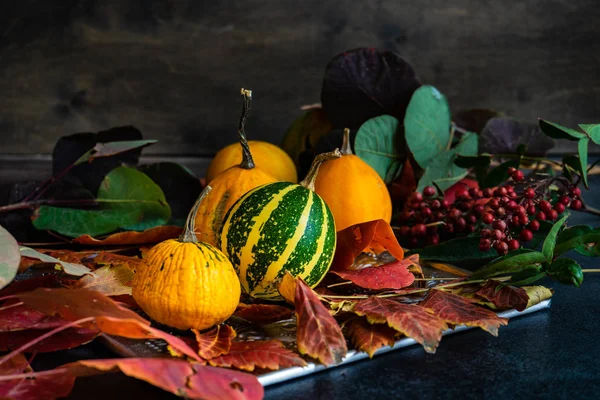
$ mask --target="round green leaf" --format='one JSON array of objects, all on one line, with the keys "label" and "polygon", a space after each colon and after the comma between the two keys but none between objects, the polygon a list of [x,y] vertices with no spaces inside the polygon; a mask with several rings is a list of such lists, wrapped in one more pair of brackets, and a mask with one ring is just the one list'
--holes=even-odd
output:
[{"label": "round green leaf", "polygon": [[0,289],[1,289],[8,285],[15,277],[20,263],[20,255],[18,243],[15,239],[7,230],[0,226]]},{"label": "round green leaf", "polygon": [[389,183],[387,179],[395,177],[394,173],[388,175],[389,168],[397,164],[399,156],[396,146],[396,133],[399,122],[395,117],[388,115],[382,115],[368,120],[360,127],[356,135],[354,146],[356,155],[376,170],[382,179]]}]

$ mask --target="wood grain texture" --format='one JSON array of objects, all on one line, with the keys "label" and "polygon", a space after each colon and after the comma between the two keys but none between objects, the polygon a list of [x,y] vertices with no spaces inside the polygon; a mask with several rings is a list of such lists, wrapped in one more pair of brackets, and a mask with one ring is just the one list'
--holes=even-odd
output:
[{"label": "wood grain texture", "polygon": [[240,87],[254,89],[254,107],[246,128],[250,138],[279,143],[287,127],[300,112],[300,105],[318,102],[324,69],[331,56],[350,48],[372,46],[394,50],[412,63],[422,81],[434,85],[447,95],[453,112],[472,107],[490,107],[529,121],[541,116],[569,126],[600,121],[600,24],[600,8],[595,0],[532,0],[499,2],[488,0],[368,1],[334,0],[277,1],[241,0],[196,1],[74,0],[33,0],[1,2],[0,16],[0,153],[49,153],[60,135],[82,131],[95,131],[118,125],[134,124],[149,138],[159,139],[161,143],[146,150],[150,154],[210,155],[236,138],[236,125],[241,108]]}]

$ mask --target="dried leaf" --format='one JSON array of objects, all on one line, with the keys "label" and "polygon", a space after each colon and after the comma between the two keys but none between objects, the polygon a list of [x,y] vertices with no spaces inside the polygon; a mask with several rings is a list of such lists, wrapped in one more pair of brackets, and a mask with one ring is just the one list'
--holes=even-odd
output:
[{"label": "dried leaf", "polygon": [[415,276],[408,270],[407,266],[413,264],[412,260],[405,259],[392,262],[384,265],[367,267],[359,270],[330,271],[344,279],[349,280],[360,287],[377,290],[384,289],[398,289],[409,286],[414,282]]},{"label": "dried leaf", "polygon": [[524,286],[521,288],[525,290],[529,298],[526,308],[531,307],[539,303],[552,297],[553,293],[553,290],[542,286]]},{"label": "dried leaf", "polygon": [[119,232],[100,238],[94,238],[89,235],[83,235],[73,239],[72,242],[79,244],[95,246],[120,245],[133,245],[159,243],[165,240],[178,237],[182,233],[182,228],[177,226],[158,226],[140,232],[134,231]]},{"label": "dried leaf", "polygon": [[[36,379],[18,378],[0,381],[0,398],[4,399],[21,400],[52,400],[68,396],[72,389],[75,378],[67,369],[54,369],[51,373],[43,372],[34,378]],[[0,370],[0,375],[4,375],[2,370]]]},{"label": "dried leaf", "polygon": [[244,400],[261,400],[265,392],[255,376],[237,371],[211,367],[176,359],[162,358],[129,358],[122,359],[86,360],[68,364],[61,367],[67,369],[74,375],[79,377],[117,371],[121,371],[128,376],[145,381],[164,390],[182,397],[193,399],[214,400]]},{"label": "dried leaf", "polygon": [[1,289],[8,285],[15,277],[19,268],[20,261],[21,257],[18,244],[14,237],[5,229],[0,225],[0,289]]},{"label": "dried leaf", "polygon": [[54,288],[61,287],[61,280],[57,274],[45,274],[43,275],[37,275],[32,277],[28,279],[24,279],[11,282],[11,284],[0,291],[0,296],[3,297],[22,292],[30,291],[41,287]]},{"label": "dried leaf", "polygon": [[248,371],[254,371],[256,368],[274,370],[296,366],[305,366],[306,362],[299,355],[284,347],[283,343],[278,340],[268,340],[264,341],[255,341],[233,342],[228,353],[212,359],[208,361],[212,366],[223,367],[232,367]]},{"label": "dried leaf", "polygon": [[400,260],[404,258],[404,252],[402,248],[399,244],[389,223],[383,220],[375,220],[351,226],[337,233],[337,246],[331,270],[342,271],[347,270],[353,263],[356,257],[363,252],[369,252],[377,254],[387,251],[397,259]]},{"label": "dried leaf", "polygon": [[297,322],[297,329],[296,336],[298,349],[301,354],[305,354],[318,360],[325,365],[329,365],[341,362],[342,358],[347,354],[347,345],[341,329],[337,322],[321,302],[315,292],[298,277],[296,283],[295,302]]},{"label": "dried leaf", "polygon": [[288,271],[286,271],[283,277],[278,286],[278,292],[288,303],[293,305],[295,300],[296,286],[296,280],[294,276]]},{"label": "dried leaf", "polygon": [[[57,333],[42,341],[26,349],[26,353],[38,352],[36,353],[51,352],[75,348],[94,340],[100,333],[98,330],[85,328],[71,328]],[[0,332],[0,351],[12,351],[29,342],[49,332],[50,330],[33,329],[29,330],[14,332]]]},{"label": "dried leaf", "polygon": [[438,290],[432,290],[426,299],[419,305],[450,324],[459,325],[474,326],[479,327],[487,331],[497,337],[499,325],[507,325],[508,319],[500,317],[494,312],[474,304],[468,300],[460,296]]},{"label": "dried leaf", "polygon": [[198,330],[192,329],[195,335],[198,347],[198,354],[204,359],[210,359],[228,353],[230,350],[233,338],[235,338],[236,334],[235,330],[229,325],[218,325],[207,332],[200,333]]},{"label": "dried leaf", "polygon": [[361,317],[354,317],[346,324],[347,328],[347,335],[352,343],[358,350],[366,352],[371,359],[377,349],[386,346],[393,346],[395,342],[394,338],[397,331],[385,324],[372,324],[368,322],[367,318]]},{"label": "dried leaf", "polygon": [[134,272],[128,267],[122,264],[113,267],[109,266],[102,267],[94,271],[95,276],[88,275],[75,282],[70,288],[73,289],[86,289],[95,290],[100,292],[107,296],[130,295],[132,294],[131,282],[134,276]]},{"label": "dried leaf", "polygon": [[11,374],[18,374],[22,373],[31,372],[32,370],[26,358],[23,353],[18,353],[13,357],[2,364],[0,364],[0,376],[3,376]]},{"label": "dried leaf", "polygon": [[480,290],[474,294],[492,303],[497,309],[509,309],[513,308],[519,311],[523,311],[527,306],[529,299],[527,292],[522,288],[507,285],[503,285],[498,281],[489,279]]},{"label": "dried leaf", "polygon": [[87,274],[94,274],[91,270],[85,266],[81,264],[74,263],[62,261],[54,257],[39,252],[33,249],[21,245],[20,250],[21,256],[35,259],[41,261],[45,263],[51,263],[55,264],[61,268],[65,273],[76,276],[79,276]]},{"label": "dried leaf", "polygon": [[447,329],[447,324],[441,319],[428,313],[425,309],[416,305],[403,304],[392,300],[373,296],[357,303],[354,308],[354,312],[358,315],[365,316],[370,323],[385,323],[390,327],[421,344],[428,353],[434,353],[441,339],[443,330]]},{"label": "dried leaf", "polygon": [[103,252],[93,252],[82,259],[82,262],[88,266],[96,268],[104,266],[113,266],[111,267],[123,266],[128,268],[134,272],[142,262],[141,258],[133,256],[126,256],[118,253],[102,251]]},{"label": "dried leaf", "polygon": [[294,312],[289,308],[273,304],[252,304],[250,305],[240,304],[234,314],[235,315],[244,319],[254,324],[261,325],[272,323],[290,318]]},{"label": "dried leaf", "polygon": [[0,332],[5,332],[20,331],[30,329],[47,329],[56,328],[67,323],[67,321],[57,315],[49,316],[35,309],[23,304],[13,306],[4,306],[0,313]]}]

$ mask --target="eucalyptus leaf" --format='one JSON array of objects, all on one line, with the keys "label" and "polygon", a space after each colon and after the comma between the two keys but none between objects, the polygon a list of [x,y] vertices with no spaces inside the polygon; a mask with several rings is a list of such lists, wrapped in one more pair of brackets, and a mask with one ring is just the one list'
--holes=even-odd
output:
[{"label": "eucalyptus leaf", "polygon": [[589,135],[592,141],[596,144],[600,144],[600,124],[579,124],[579,127]]},{"label": "eucalyptus leaf", "polygon": [[20,250],[20,255],[24,257],[37,259],[45,263],[51,263],[55,264],[58,268],[63,270],[67,274],[75,276],[80,276],[88,274],[94,276],[95,276],[91,269],[81,264],[77,263],[64,262],[56,258],[43,253],[41,253],[31,248],[25,246],[21,246],[19,250]]},{"label": "eucalyptus leaf", "polygon": [[377,171],[381,178],[388,183],[392,181],[388,180],[388,172],[391,167],[399,162],[399,154],[396,148],[396,133],[399,123],[395,117],[388,115],[383,115],[367,120],[357,131],[354,143],[355,154]]},{"label": "eucalyptus leaf", "polygon": [[539,125],[542,131],[548,136],[554,139],[564,139],[573,141],[581,139],[586,137],[586,134],[567,127],[565,127],[556,123],[540,119],[539,118]]},{"label": "eucalyptus leaf", "polygon": [[586,188],[589,188],[587,172],[588,152],[589,138],[586,137],[579,140],[578,145],[578,150],[579,158],[581,166],[581,174],[582,180]]},{"label": "eucalyptus leaf", "polygon": [[513,273],[522,271],[525,267],[529,267],[534,264],[542,263],[546,261],[545,255],[541,252],[529,249],[518,249],[498,258],[496,258],[473,273],[471,277],[473,279],[481,279],[501,275],[507,275]]},{"label": "eucalyptus leaf", "polygon": [[[554,141],[550,138],[542,133],[538,125],[521,121],[508,117],[496,117],[490,119],[486,124],[480,135],[480,142],[479,151],[495,154],[515,154],[520,153],[535,156],[544,156],[554,145]],[[522,151],[519,151],[519,147],[523,147]]]},{"label": "eucalyptus leaf", "polygon": [[559,256],[571,250],[576,249],[588,243],[600,243],[600,229],[594,229],[587,225],[577,225],[565,229],[561,232],[557,239],[554,251],[554,257]]},{"label": "eucalyptus leaf", "polygon": [[17,273],[20,262],[19,246],[15,238],[4,228],[0,225],[0,290],[6,286],[13,280]]},{"label": "eucalyptus leaf", "polygon": [[450,137],[450,111],[446,98],[435,87],[428,85],[424,85],[415,91],[412,96],[407,108],[404,120],[406,142],[417,163],[423,168],[427,168],[434,159],[448,148]]},{"label": "eucalyptus leaf", "polygon": [[543,243],[542,248],[542,252],[547,262],[551,262],[554,257],[554,252],[559,232],[562,227],[566,221],[569,215],[565,215],[558,221],[553,225]]},{"label": "eucalyptus leaf", "polygon": [[124,167],[118,167],[109,173],[101,183],[96,200],[103,208],[99,210],[87,210],[58,207],[42,206],[34,213],[33,224],[37,229],[52,230],[67,236],[76,237],[85,234],[96,236],[112,232],[120,228],[132,230],[143,230],[167,223],[171,215],[171,210],[160,187],[153,182],[147,175],[132,168]]}]

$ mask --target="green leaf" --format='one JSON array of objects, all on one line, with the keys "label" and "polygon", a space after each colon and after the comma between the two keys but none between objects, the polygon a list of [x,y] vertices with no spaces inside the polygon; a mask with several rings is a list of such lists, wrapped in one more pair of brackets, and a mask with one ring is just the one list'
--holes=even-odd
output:
[{"label": "green leaf", "polygon": [[600,229],[594,229],[587,225],[576,225],[563,230],[558,237],[556,243],[554,251],[554,256],[559,256],[571,250],[576,249],[588,243],[600,243]]},{"label": "green leaf", "polygon": [[144,230],[148,228],[165,224],[169,219],[171,211],[163,192],[147,175],[132,168],[124,167],[118,167],[106,175],[99,188],[96,201],[102,205],[102,210],[87,210],[45,206],[40,207],[34,215],[33,224],[37,229],[52,230],[67,236],[76,237],[85,234],[96,236],[112,232],[120,228],[131,230]]},{"label": "green leaf", "polygon": [[534,264],[545,262],[546,258],[542,252],[536,251],[529,249],[520,249],[511,252],[506,255],[496,258],[473,273],[471,277],[473,279],[479,279],[491,277],[503,274],[509,274],[522,271],[525,267],[529,267]]},{"label": "green leaf", "polygon": [[503,282],[500,286],[510,285],[515,286],[522,286],[531,284],[546,276],[546,272],[542,271],[539,265],[533,265],[532,266],[523,268],[523,270],[512,275],[509,281]]},{"label": "green leaf", "polygon": [[575,251],[578,253],[588,257],[600,257],[600,242],[595,242],[597,243],[592,243],[588,245],[585,244],[575,248]]},{"label": "green leaf", "polygon": [[545,134],[552,138],[557,139],[577,140],[583,138],[588,137],[583,133],[570,128],[565,127],[556,123],[539,119],[539,123],[540,127]]},{"label": "green leaf", "polygon": [[406,142],[417,163],[423,168],[427,168],[434,159],[448,147],[448,143],[450,139],[450,112],[448,104],[445,98],[434,86],[424,85],[414,92],[407,108],[404,120]]},{"label": "green leaf", "polygon": [[588,152],[589,138],[586,137],[579,140],[578,145],[578,150],[579,158],[581,166],[581,176],[584,184],[586,188],[589,188],[588,181],[587,172]]},{"label": "green leaf", "polygon": [[13,280],[17,273],[20,262],[19,246],[14,237],[4,228],[0,225],[0,290],[6,286]]},{"label": "green leaf", "polygon": [[600,124],[579,124],[579,127],[589,135],[592,141],[596,144],[600,144]]},{"label": "green leaf", "polygon": [[561,228],[567,220],[568,216],[569,215],[565,215],[558,221],[553,225],[543,243],[542,248],[542,252],[547,262],[551,262],[554,257],[554,252],[557,240],[558,235]]},{"label": "green leaf", "polygon": [[508,169],[511,167],[518,168],[520,164],[520,159],[512,159],[501,164],[496,167],[489,172],[484,179],[483,182],[482,188],[489,188],[497,186],[509,178]]},{"label": "green leaf", "polygon": [[89,268],[81,264],[65,262],[58,259],[45,254],[39,252],[29,247],[21,246],[20,251],[21,256],[31,258],[37,259],[43,262],[56,264],[57,267],[62,270],[69,275],[80,276],[88,274],[91,275],[95,275]]},{"label": "green leaf", "polygon": [[446,241],[437,245],[425,247],[426,248],[412,250],[410,254],[419,254],[420,260],[437,261],[463,265],[468,264],[475,264],[479,266],[483,263],[495,258],[497,254],[494,250],[482,251],[479,248],[480,237],[466,237],[464,238],[457,238]]},{"label": "green leaf", "polygon": [[354,145],[356,155],[376,170],[380,177],[388,183],[387,179],[389,169],[398,161],[399,155],[396,146],[396,132],[399,122],[395,117],[388,115],[382,115],[368,120],[362,124],[356,134]]},{"label": "green leaf", "polygon": [[568,258],[558,258],[549,267],[547,272],[550,277],[564,284],[575,285],[573,286],[579,287],[583,281],[583,272],[581,267],[575,260]]},{"label": "green leaf", "polygon": [[81,164],[85,162],[90,162],[96,158],[112,156],[121,153],[135,149],[142,148],[158,142],[157,140],[134,140],[130,141],[118,141],[114,142],[98,143],[91,149],[82,155],[74,164],[75,165]]},{"label": "green leaf", "polygon": [[462,168],[473,168],[475,172],[476,178],[481,187],[482,186],[488,169],[491,163],[491,156],[487,155],[473,156],[460,156],[460,155],[455,158],[454,163],[458,166]]}]

